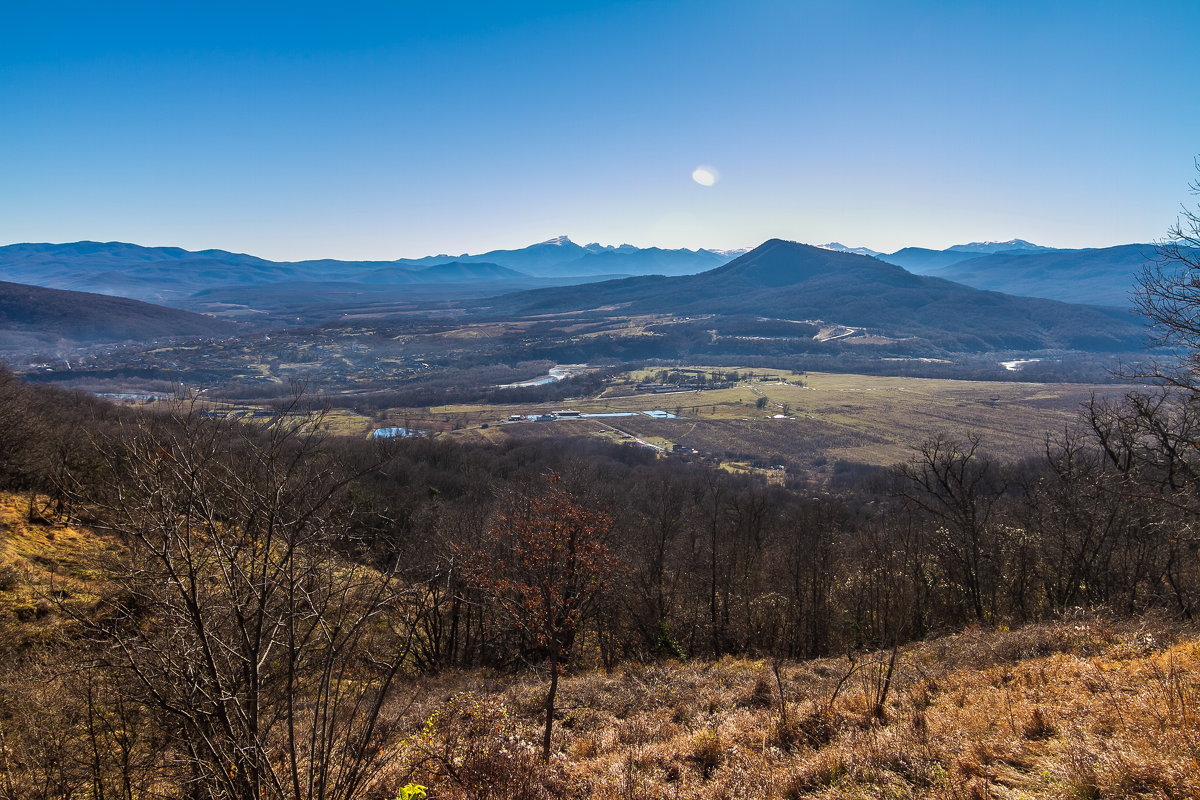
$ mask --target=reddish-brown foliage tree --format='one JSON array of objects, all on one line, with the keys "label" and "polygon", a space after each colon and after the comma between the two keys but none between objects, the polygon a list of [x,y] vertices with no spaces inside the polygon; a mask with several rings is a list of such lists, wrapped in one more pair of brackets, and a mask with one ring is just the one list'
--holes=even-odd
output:
[{"label": "reddish-brown foliage tree", "polygon": [[562,484],[559,475],[549,475],[544,490],[534,493],[516,493],[506,498],[485,531],[480,549],[465,554],[468,581],[485,592],[494,608],[527,640],[531,653],[548,667],[549,683],[546,697],[542,757],[549,759],[558,679],[569,660],[583,614],[617,565],[603,540],[612,522],[608,514],[582,506]]}]

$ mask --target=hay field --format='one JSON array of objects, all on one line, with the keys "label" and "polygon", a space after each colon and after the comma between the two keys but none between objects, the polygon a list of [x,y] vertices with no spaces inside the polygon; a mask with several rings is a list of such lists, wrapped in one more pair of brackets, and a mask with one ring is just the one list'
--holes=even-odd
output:
[{"label": "hay field", "polygon": [[[909,457],[912,448],[934,435],[960,436],[980,434],[989,452],[1007,459],[1039,454],[1046,437],[1078,424],[1080,409],[1094,395],[1115,395],[1128,387],[1105,385],[1013,383],[871,376],[830,373],[808,373],[801,377],[789,371],[774,371],[781,380],[744,382],[727,389],[660,394],[619,394],[612,389],[599,397],[539,405],[443,408],[430,410],[454,415],[464,428],[447,435],[471,439],[590,434],[611,436],[614,428],[638,438],[685,446],[716,460],[784,460],[816,467],[836,459],[886,467]],[[547,422],[503,423],[509,414],[530,414],[566,408],[587,413],[639,412],[660,409],[679,414],[679,419],[655,419],[644,416]],[[758,409],[755,403],[765,396],[766,408]],[[630,374],[634,381],[647,376]],[[787,419],[771,418],[786,413]]]}]

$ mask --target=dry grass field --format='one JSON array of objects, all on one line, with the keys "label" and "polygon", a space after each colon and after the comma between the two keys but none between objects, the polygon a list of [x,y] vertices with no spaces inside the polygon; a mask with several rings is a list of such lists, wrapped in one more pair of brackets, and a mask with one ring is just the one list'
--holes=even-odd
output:
[{"label": "dry grass field", "polygon": [[[937,434],[961,437],[969,433],[980,434],[989,453],[1008,459],[1040,453],[1047,434],[1056,434],[1078,423],[1080,409],[1093,395],[1118,394],[1125,388],[1111,385],[1010,383],[865,376],[861,375],[775,371],[779,380],[744,382],[727,389],[659,394],[631,393],[632,383],[650,376],[632,373],[628,384],[613,387],[599,397],[541,405],[507,406],[445,406],[427,412],[453,420],[461,429],[445,435],[468,439],[495,441],[503,437],[539,437],[589,434],[612,436],[612,429],[669,446],[679,444],[719,461],[788,461],[807,471],[820,472],[823,465],[837,460],[884,466],[906,459],[914,446]],[[656,419],[645,416],[548,422],[503,423],[509,414],[536,414],[565,408],[588,413],[640,412],[658,409],[680,414],[678,419]],[[755,408],[760,397],[768,398],[765,409]],[[786,412],[787,419],[771,418]]]},{"label": "dry grass field", "polygon": [[507,679],[468,674],[440,679],[419,690],[410,725],[417,731],[394,763],[398,781],[411,778],[430,787],[430,798],[581,798],[613,800],[860,798],[1059,798],[1066,800],[1110,798],[1192,798],[1200,796],[1200,644],[1192,633],[1156,620],[1124,621],[1084,616],[1013,631],[972,631],[899,649],[889,676],[890,652],[781,664],[746,659],[628,666],[570,676],[561,685],[562,712],[551,762],[543,766],[534,755],[542,684],[533,677]]},{"label": "dry grass field", "polygon": [[[713,462],[757,472],[783,462],[791,471],[812,477],[829,476],[839,461],[884,467],[908,459],[913,448],[937,434],[958,437],[979,434],[988,453],[1011,460],[1041,453],[1046,437],[1078,424],[1080,411],[1092,396],[1122,394],[1128,387],[1109,385],[1020,383],[889,377],[754,368],[756,379],[722,389],[655,394],[635,391],[637,383],[654,378],[653,370],[634,371],[619,377],[599,396],[534,404],[504,405],[446,405],[427,408],[394,408],[372,417],[345,409],[328,410],[322,428],[333,435],[366,436],[377,427],[408,427],[459,440],[496,443],[511,439],[595,436],[618,442],[644,441],[668,453],[677,445]],[[508,422],[509,415],[537,415],[567,409],[589,414],[634,414],[621,417]],[[205,401],[202,407],[212,412],[265,423],[270,420],[251,417],[252,406]],[[645,416],[648,411],[665,411],[678,416],[674,420]],[[706,372],[752,371],[744,368],[686,368]]]}]

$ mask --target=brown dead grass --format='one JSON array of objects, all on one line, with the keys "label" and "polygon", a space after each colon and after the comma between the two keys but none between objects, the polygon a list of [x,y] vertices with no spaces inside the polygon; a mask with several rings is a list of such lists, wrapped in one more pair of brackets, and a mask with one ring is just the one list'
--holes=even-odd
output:
[{"label": "brown dead grass", "polygon": [[[1078,422],[1080,408],[1092,397],[1119,393],[1128,387],[1105,385],[1019,383],[890,377],[812,372],[802,378],[788,371],[756,369],[757,374],[771,373],[783,381],[756,381],[721,390],[667,394],[630,393],[634,381],[653,377],[653,371],[628,372],[629,384],[611,388],[599,397],[520,406],[459,406],[435,410],[459,414],[466,428],[445,435],[474,441],[578,434],[560,422],[495,425],[510,414],[528,414],[568,407],[585,412],[632,412],[660,409],[683,412],[678,421],[635,417],[608,421],[639,436],[659,436],[720,460],[783,456],[799,466],[818,458],[886,466],[909,459],[912,449],[934,435],[960,436],[964,430],[980,433],[990,454],[1011,460],[1041,454],[1047,434],[1056,434]],[[786,402],[791,419],[771,420]],[[583,435],[598,435],[606,428],[598,423],[583,431]],[[767,409],[756,409],[755,402],[764,395],[771,402]],[[479,426],[486,423],[492,427],[481,432]]]},{"label": "brown dead grass", "polygon": [[[1200,798],[1200,640],[1156,620],[1117,623],[1098,616],[1009,632],[971,632],[901,649],[892,686],[880,713],[875,709],[886,657],[861,656],[855,670],[846,658],[783,664],[784,714],[770,663],[728,658],[716,662],[627,666],[611,673],[587,672],[564,680],[554,759],[544,766],[534,757],[541,686],[534,676],[505,682],[462,674],[428,687],[414,720],[436,718],[449,697],[483,706],[501,723],[485,725],[474,744],[457,743],[466,764],[471,752],[506,753],[505,781],[512,787],[511,766],[519,761],[521,796],[656,800],[660,798]],[[492,796],[411,759],[411,751],[394,764],[397,773],[429,782],[432,799]],[[426,736],[443,743],[447,735],[425,725]]]},{"label": "brown dead grass", "polygon": [[0,493],[0,653],[23,647],[36,641],[57,641],[68,635],[76,616],[87,613],[109,589],[103,570],[98,566],[114,543],[85,528],[44,520],[32,523],[29,519],[27,497]]}]

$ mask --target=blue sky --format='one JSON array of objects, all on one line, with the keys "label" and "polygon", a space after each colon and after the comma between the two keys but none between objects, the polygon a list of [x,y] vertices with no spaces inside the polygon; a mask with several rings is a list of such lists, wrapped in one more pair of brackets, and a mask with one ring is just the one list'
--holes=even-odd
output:
[{"label": "blue sky", "polygon": [[[244,251],[270,258],[391,258],[516,247],[564,233],[580,242],[699,247],[747,247],[774,236],[810,242],[838,241],[884,250],[1017,236],[1060,247],[1100,246],[1159,238],[1186,201],[1200,144],[1200,2],[869,2],[865,0],[413,3],[401,2],[44,2],[0,4],[0,243],[91,239]],[[715,167],[720,180],[704,187],[690,178],[698,164]]]}]

